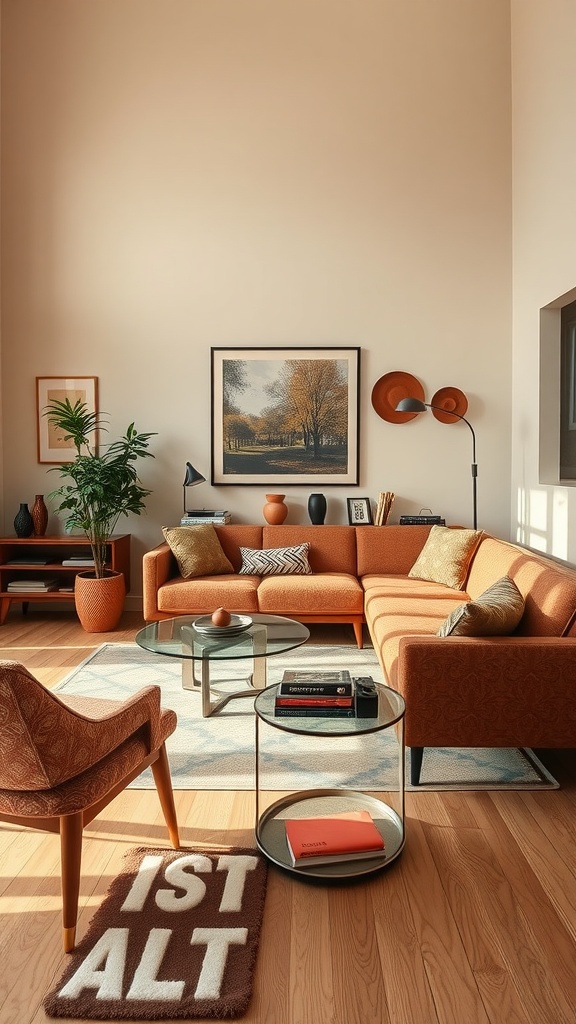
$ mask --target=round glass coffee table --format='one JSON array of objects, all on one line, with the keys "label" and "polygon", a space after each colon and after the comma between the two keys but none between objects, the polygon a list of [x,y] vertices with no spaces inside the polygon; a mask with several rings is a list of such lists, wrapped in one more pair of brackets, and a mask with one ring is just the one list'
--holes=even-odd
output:
[{"label": "round glass coffee table", "polygon": [[[151,653],[182,659],[182,684],[184,689],[199,690],[201,694],[203,717],[208,717],[218,711],[232,699],[245,696],[255,696],[255,692],[266,688],[266,665],[268,657],[289,651],[304,644],[310,634],[308,628],[301,623],[282,616],[254,613],[247,617],[252,621],[243,631],[234,635],[204,635],[195,628],[195,621],[206,620],[206,616],[186,615],[152,622],[138,632],[135,639],[140,646]],[[216,662],[241,660],[253,659],[253,669],[248,678],[249,688],[221,693],[210,679],[210,667]],[[200,677],[195,674],[195,662],[200,663]]]}]

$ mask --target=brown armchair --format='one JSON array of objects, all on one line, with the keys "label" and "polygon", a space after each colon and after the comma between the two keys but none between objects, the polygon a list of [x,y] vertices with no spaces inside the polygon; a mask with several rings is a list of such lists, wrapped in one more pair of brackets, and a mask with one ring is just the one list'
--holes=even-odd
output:
[{"label": "brown armchair", "polygon": [[172,846],[179,848],[179,836],[165,741],[176,727],[176,713],[160,708],[160,689],[156,686],[145,687],[128,700],[122,701],[57,695],[48,690],[18,662],[0,660],[0,820],[60,834],[64,951],[69,952],[74,948],[78,905],[83,828],[118,794],[147,767],[151,766]]}]

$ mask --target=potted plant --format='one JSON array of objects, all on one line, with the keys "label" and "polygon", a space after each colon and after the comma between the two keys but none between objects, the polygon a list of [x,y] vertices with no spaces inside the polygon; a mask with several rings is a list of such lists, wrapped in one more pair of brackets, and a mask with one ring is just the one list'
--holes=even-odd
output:
[{"label": "potted plant", "polygon": [[82,531],[90,542],[95,569],[77,574],[75,581],[75,599],[77,612],[84,629],[89,632],[99,632],[116,628],[123,610],[125,587],[123,574],[106,569],[107,542],[113,533],[121,515],[135,514],[140,515],[144,508],[144,499],[152,492],[141,485],[135,464],[139,458],[155,457],[147,450],[152,433],[138,433],[132,422],[122,437],[99,450],[97,439],[100,431],[107,431],[101,414],[88,410],[87,404],[78,399],[74,404],[67,400],[50,402],[44,412],[51,423],[62,431],[65,440],[72,442],[76,452],[74,460],[52,468],[63,478],[70,479],[47,497],[61,501],[54,511],[66,516],[65,532]]}]

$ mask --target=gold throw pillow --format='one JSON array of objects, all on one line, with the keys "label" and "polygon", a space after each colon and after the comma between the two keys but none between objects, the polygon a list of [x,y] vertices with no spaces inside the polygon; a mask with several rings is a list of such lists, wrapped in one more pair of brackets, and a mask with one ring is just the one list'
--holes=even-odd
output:
[{"label": "gold throw pillow", "polygon": [[180,573],[184,579],[221,574],[230,574],[234,572],[234,568],[222,549],[218,536],[214,527],[211,523],[190,526],[166,528],[162,529],[165,540],[169,545],[176,559]]},{"label": "gold throw pillow", "polygon": [[438,526],[433,526],[425,544],[413,566],[409,571],[408,576],[439,583],[456,590],[464,589],[470,563],[482,536],[482,531]]}]

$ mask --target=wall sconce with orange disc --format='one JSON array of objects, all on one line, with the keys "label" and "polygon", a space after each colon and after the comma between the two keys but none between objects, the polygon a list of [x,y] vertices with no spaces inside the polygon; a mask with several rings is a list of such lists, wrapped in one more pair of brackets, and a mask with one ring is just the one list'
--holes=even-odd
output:
[{"label": "wall sconce with orange disc", "polygon": [[412,398],[424,401],[424,390],[420,381],[410,373],[402,371],[392,371],[383,375],[375,384],[372,390],[371,401],[376,413],[383,419],[392,423],[404,423],[413,419],[418,414],[413,412],[404,412],[398,411],[397,407],[403,399]]},{"label": "wall sconce with orange disc", "polygon": [[458,419],[464,417],[468,407],[468,403],[466,395],[460,390],[454,387],[443,387],[436,392],[432,398],[430,404],[433,414],[438,421],[446,424],[457,423]]}]

